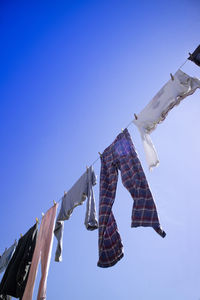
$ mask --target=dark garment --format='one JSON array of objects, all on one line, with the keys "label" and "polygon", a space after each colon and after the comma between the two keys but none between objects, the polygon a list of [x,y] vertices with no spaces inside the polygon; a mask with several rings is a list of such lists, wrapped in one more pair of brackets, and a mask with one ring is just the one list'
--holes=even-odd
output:
[{"label": "dark garment", "polygon": [[0,294],[5,295],[10,295],[16,298],[22,298],[28,277],[30,266],[31,266],[32,258],[35,247],[37,237],[38,227],[37,223],[32,227],[31,227],[23,237],[21,237],[19,241],[15,251],[8,265],[0,284]]},{"label": "dark garment", "polygon": [[197,65],[200,66],[200,44],[191,55],[189,52],[189,56],[190,55],[188,59],[192,61]]},{"label": "dark garment", "polygon": [[127,129],[126,129],[121,133],[120,133],[109,147],[105,149],[101,157],[100,188],[99,219],[99,260],[97,264],[100,267],[109,267],[115,265],[123,256],[123,247],[114,216],[112,212],[112,207],[115,197],[118,178],[118,170],[120,170],[123,185],[127,188],[134,200],[132,215],[132,220],[131,227],[146,226],[152,227],[163,237],[167,234],[161,229],[156,207],[143,170],[134,148],[131,138]]}]

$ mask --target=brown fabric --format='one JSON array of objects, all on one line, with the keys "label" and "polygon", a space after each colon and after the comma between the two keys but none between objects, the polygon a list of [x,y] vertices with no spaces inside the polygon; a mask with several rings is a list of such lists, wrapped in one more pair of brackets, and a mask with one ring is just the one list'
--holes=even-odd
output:
[{"label": "brown fabric", "polygon": [[29,275],[25,291],[22,300],[30,300],[32,299],[35,280],[37,272],[40,259],[41,259],[41,277],[38,294],[37,300],[46,299],[46,286],[49,267],[51,255],[53,239],[53,231],[55,224],[56,211],[58,204],[56,204],[48,210],[42,219],[40,228],[33,257]]}]

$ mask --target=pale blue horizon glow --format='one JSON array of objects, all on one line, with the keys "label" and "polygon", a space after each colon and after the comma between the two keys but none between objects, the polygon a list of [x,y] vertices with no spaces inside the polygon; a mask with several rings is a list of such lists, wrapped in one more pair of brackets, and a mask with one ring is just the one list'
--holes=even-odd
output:
[{"label": "pale blue horizon glow", "polygon": [[[1,147],[0,152],[1,176],[1,230],[0,253],[29,229],[41,215],[70,188],[85,170],[114,139],[121,129],[132,121],[134,113],[140,112],[162,86],[185,60],[188,56],[200,43],[199,34],[200,20],[199,15],[200,5],[197,0],[153,1],[110,0],[106,1],[19,1],[7,0],[0,4],[1,36],[0,61],[1,66],[0,79],[0,116],[1,124],[0,129]],[[163,239],[150,228],[131,228],[131,211],[133,202],[129,193],[122,185],[120,175],[118,183],[117,193],[113,209],[124,247],[124,258],[113,267],[105,269],[97,268],[98,252],[98,231],[90,232],[84,228],[85,203],[75,209],[69,221],[65,222],[63,253],[63,263],[54,262],[56,243],[55,238],[47,283],[47,300],[73,299],[92,300],[108,299],[163,300],[200,300],[200,263],[199,259],[200,245],[199,231],[200,223],[199,213],[200,203],[198,194],[199,174],[199,131],[200,93],[198,89],[195,94],[187,98],[170,112],[166,120],[158,126],[151,136],[158,153],[161,164],[150,173],[148,170],[140,137],[136,127],[132,124],[128,128],[146,175],[158,209],[161,225],[168,235]],[[188,60],[182,70],[192,76],[200,77],[200,68]],[[100,161],[93,166],[99,181],[94,189],[98,210]],[[33,300],[37,298],[37,290],[40,277],[40,271],[37,277]]]}]

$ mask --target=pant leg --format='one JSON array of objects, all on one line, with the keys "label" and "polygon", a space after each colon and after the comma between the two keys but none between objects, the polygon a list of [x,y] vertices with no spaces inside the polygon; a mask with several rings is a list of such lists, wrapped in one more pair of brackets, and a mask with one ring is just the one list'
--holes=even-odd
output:
[{"label": "pant leg", "polygon": [[39,286],[37,300],[41,300],[46,299],[46,293],[47,279],[50,262],[52,249],[53,241],[53,232],[55,224],[55,220],[57,207],[58,204],[56,204],[48,210],[48,211],[45,215],[45,219],[43,225],[43,233],[42,240],[43,242],[41,252],[41,278]]},{"label": "pant leg", "polygon": [[131,195],[134,200],[133,208],[132,213],[132,227],[144,226],[148,226],[152,227],[163,237],[167,234],[161,229],[160,225],[157,211],[156,206],[149,187],[143,170],[140,162],[136,153],[130,136],[127,129],[124,132],[124,137],[121,141],[120,147],[118,147],[119,167],[121,171],[121,176],[123,185],[127,188]]},{"label": "pant leg", "polygon": [[42,219],[40,228],[34,252],[33,257],[31,264],[30,270],[24,293],[22,299],[23,300],[30,300],[32,299],[35,282],[35,280],[37,273],[39,263],[40,259],[42,242],[42,229],[43,219]]},{"label": "pant leg", "polygon": [[[42,267],[42,277],[41,279],[38,293],[38,298],[39,296],[40,295],[44,295],[46,291],[46,280],[49,266],[50,256],[52,248],[52,243],[53,231],[55,223],[55,219],[57,207],[58,203],[56,205],[49,209],[45,215],[42,219],[39,232],[33,257],[29,274],[28,279],[22,300],[31,300],[33,295],[33,291],[35,283],[35,279],[37,274],[38,266],[40,261],[41,255],[42,253],[41,269]],[[37,299],[46,299],[46,295],[44,298],[39,298]]]},{"label": "pant leg", "polygon": [[108,267],[112,266],[118,262],[123,256],[123,247],[114,216],[112,212],[112,206],[115,198],[117,182],[118,178],[118,169],[114,164],[112,152],[112,148],[108,148],[103,154],[101,160],[100,185],[100,192],[99,215],[99,260],[97,264],[100,267]]}]

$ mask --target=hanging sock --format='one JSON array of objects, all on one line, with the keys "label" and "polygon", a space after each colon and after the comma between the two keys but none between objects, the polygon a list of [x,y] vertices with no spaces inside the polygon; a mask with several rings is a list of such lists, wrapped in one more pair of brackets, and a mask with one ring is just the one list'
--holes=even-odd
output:
[{"label": "hanging sock", "polygon": [[150,137],[150,133],[155,129],[158,124],[165,120],[166,117],[170,110],[181,102],[185,98],[195,92],[197,88],[200,88],[200,80],[197,78],[191,77],[179,69],[174,75],[161,89],[147,105],[137,116],[133,122],[138,128],[142,138],[146,159],[149,169],[158,165],[159,161],[157,154]]},{"label": "hanging sock", "polygon": [[10,260],[15,250],[17,245],[17,241],[15,241],[13,245],[4,251],[4,252],[0,258],[0,273],[2,273],[6,268],[7,267]]},{"label": "hanging sock", "polygon": [[53,241],[53,231],[55,224],[55,220],[58,203],[57,202],[54,206],[49,209],[43,217],[41,223],[37,241],[33,257],[29,275],[28,279],[22,300],[31,300],[32,298],[35,281],[36,276],[40,259],[41,259],[41,278],[38,293],[37,300],[41,300],[46,299],[46,288],[48,272],[49,268],[52,249]]},{"label": "hanging sock", "polygon": [[116,264],[123,256],[123,247],[121,239],[114,216],[112,212],[112,208],[115,198],[119,169],[121,173],[122,183],[130,193],[134,201],[132,212],[132,218],[131,227],[137,227],[141,226],[148,227],[152,227],[161,237],[165,237],[166,234],[160,226],[157,209],[150,190],[142,167],[134,148],[130,135],[126,128],[122,133],[119,134],[111,145],[105,149],[101,157],[100,188],[99,215],[99,260],[97,264],[100,267],[110,267]]},{"label": "hanging sock", "polygon": [[85,219],[85,225],[88,230],[93,230],[98,228],[96,213],[96,208],[94,194],[93,190],[93,186],[96,185],[96,176],[91,165],[86,171],[63,197],[60,211],[57,218],[54,233],[58,241],[55,257],[55,261],[59,262],[62,261],[62,245],[64,226],[64,221],[69,219],[75,207],[80,205],[84,202],[87,196],[87,205]]},{"label": "hanging sock", "polygon": [[189,53],[189,55],[188,59],[195,63],[197,66],[200,66],[200,44],[191,55],[191,53]]},{"label": "hanging sock", "polygon": [[25,235],[19,239],[18,244],[14,253],[7,267],[1,282],[0,285],[0,295],[8,295],[12,296],[16,298],[22,298],[25,288],[32,260],[32,258],[35,247],[37,237],[38,227],[37,223],[27,231]]}]

